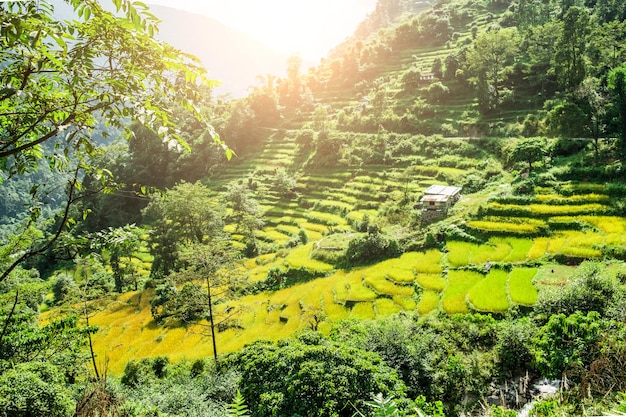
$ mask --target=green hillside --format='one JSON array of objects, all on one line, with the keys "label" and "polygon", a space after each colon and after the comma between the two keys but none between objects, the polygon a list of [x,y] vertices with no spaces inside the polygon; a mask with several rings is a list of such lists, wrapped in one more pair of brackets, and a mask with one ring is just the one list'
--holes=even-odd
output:
[{"label": "green hillside", "polygon": [[[623,372],[626,308],[626,219],[623,162],[626,157],[626,25],[626,7],[611,1],[439,0],[432,3],[380,0],[374,12],[317,67],[303,71],[298,56],[288,59],[286,77],[264,75],[248,97],[227,101],[210,100],[210,84],[187,91],[182,105],[153,97],[170,111],[160,113],[149,99],[134,115],[114,101],[112,143],[97,147],[87,138],[67,151],[83,164],[55,153],[64,143],[31,151],[19,138],[0,149],[4,203],[0,218],[10,217],[28,193],[7,179],[34,170],[33,155],[47,155],[53,169],[69,172],[67,199],[58,217],[47,218],[31,208],[24,229],[1,227],[0,277],[0,412],[36,395],[12,386],[53,386],[50,405],[62,415],[93,416],[388,416],[512,416],[531,401],[535,416],[596,415],[613,410],[626,411],[626,378]],[[8,86],[0,103],[0,120],[18,124],[10,109],[31,105]],[[561,381],[558,395],[541,399],[531,386],[542,378]],[[426,196],[434,184],[460,190],[459,197]],[[4,41],[10,47],[20,35],[7,29]],[[157,78],[177,98],[177,87]],[[193,67],[183,78],[194,84]],[[172,60],[173,72],[184,67]],[[141,126],[151,117],[156,126]],[[33,201],[42,196],[32,187]]]}]

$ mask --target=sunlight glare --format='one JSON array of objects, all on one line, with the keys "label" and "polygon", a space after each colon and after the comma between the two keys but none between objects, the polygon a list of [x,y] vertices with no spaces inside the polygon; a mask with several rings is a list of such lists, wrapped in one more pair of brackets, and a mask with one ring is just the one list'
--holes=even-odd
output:
[{"label": "sunlight glare", "polygon": [[251,36],[278,52],[286,54],[298,54],[305,59],[318,60],[327,54],[331,49],[353,33],[358,25],[374,8],[376,0],[267,0],[263,1],[253,0],[231,0],[227,1],[205,0],[179,0],[175,3],[167,0],[152,0],[151,3],[182,9],[205,15],[220,21],[230,27]]}]

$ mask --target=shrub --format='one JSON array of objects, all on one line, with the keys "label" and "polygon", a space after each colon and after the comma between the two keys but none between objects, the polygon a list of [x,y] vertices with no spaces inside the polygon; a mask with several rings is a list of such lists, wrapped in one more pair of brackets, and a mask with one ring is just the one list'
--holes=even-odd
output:
[{"label": "shrub", "polygon": [[398,256],[401,252],[399,244],[396,240],[383,235],[376,226],[370,226],[367,235],[362,237],[358,237],[350,241],[346,253],[346,261],[348,265],[359,265],[366,264]]},{"label": "shrub", "polygon": [[25,363],[19,364],[0,375],[0,415],[18,417],[71,417],[75,407],[70,392],[64,387],[61,375],[55,367],[48,363]]},{"label": "shrub", "polygon": [[502,376],[509,378],[521,374],[534,368],[533,340],[537,332],[536,326],[529,319],[523,319],[515,321],[503,321],[499,323],[499,330],[497,333],[497,340],[495,348],[497,366]]},{"label": "shrub", "polygon": [[573,375],[580,374],[581,369],[586,369],[595,359],[593,352],[597,352],[594,348],[599,341],[599,335],[603,324],[598,313],[593,311],[586,314],[579,311],[568,316],[564,314],[556,314],[551,316],[547,324],[541,328],[535,341],[537,366],[545,377],[561,378],[564,372],[573,370],[573,374],[568,372],[568,377],[575,382],[580,382],[580,380],[573,379]]},{"label": "shrub", "polygon": [[226,363],[241,372],[240,389],[253,415],[260,417],[279,416],[352,416],[353,410],[352,405],[360,408],[372,393],[393,394],[402,398],[406,386],[398,379],[396,372],[387,366],[377,354],[326,339],[318,333],[304,333],[296,339],[287,339],[275,344],[268,342],[257,342],[247,346],[242,351],[228,356]]},{"label": "shrub", "polygon": [[577,311],[586,312],[595,311],[603,315],[612,303],[612,299],[618,288],[617,283],[609,276],[600,264],[593,262],[584,262],[577,270],[570,283],[564,287],[552,290],[545,290],[540,293],[538,301],[535,307],[535,312],[546,318],[554,314],[561,313],[568,315]]}]

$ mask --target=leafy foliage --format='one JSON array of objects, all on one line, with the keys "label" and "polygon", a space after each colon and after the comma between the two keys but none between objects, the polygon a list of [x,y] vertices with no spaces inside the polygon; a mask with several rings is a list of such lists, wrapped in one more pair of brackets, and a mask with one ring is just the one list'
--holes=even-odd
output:
[{"label": "leafy foliage", "polygon": [[[276,345],[266,342],[258,342],[248,346],[238,353],[229,356],[228,363],[241,372],[241,391],[255,416],[290,415],[315,416],[330,415],[351,416],[353,412],[349,404],[359,405],[374,393],[402,393],[404,388],[394,372],[384,364],[377,355],[324,339],[320,334],[308,333],[295,339],[283,341]],[[286,378],[275,378],[274,375],[284,375]]]},{"label": "leafy foliage", "polygon": [[377,226],[373,225],[369,227],[367,235],[362,237],[358,237],[350,241],[346,253],[346,261],[348,265],[353,265],[366,264],[398,256],[401,252],[400,247],[397,241],[384,235]]},{"label": "leafy foliage", "polygon": [[63,377],[59,374],[59,370],[50,364],[45,362],[21,363],[14,368],[0,374],[0,416],[7,417],[68,417],[73,415],[75,405],[70,392],[64,384]]}]

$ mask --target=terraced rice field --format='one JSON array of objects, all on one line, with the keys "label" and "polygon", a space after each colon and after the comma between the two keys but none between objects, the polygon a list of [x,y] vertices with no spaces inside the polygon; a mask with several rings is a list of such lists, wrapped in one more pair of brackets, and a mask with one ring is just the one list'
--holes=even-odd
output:
[{"label": "terraced rice field", "polygon": [[[357,167],[340,171],[299,171],[293,163],[297,146],[287,133],[268,139],[265,151],[253,161],[234,166],[220,181],[238,180],[251,175],[260,175],[257,197],[264,210],[264,227],[256,236],[277,251],[244,261],[243,269],[251,284],[265,281],[269,270],[304,270],[320,277],[275,291],[249,295],[219,306],[239,309],[238,326],[219,332],[217,342],[221,353],[235,350],[258,339],[279,339],[320,321],[319,330],[326,331],[339,320],[379,318],[405,311],[415,311],[421,314],[442,311],[453,314],[475,311],[501,313],[515,305],[530,306],[535,303],[544,280],[536,278],[540,273],[536,263],[552,261],[556,258],[575,261],[601,257],[606,245],[626,245],[626,219],[612,215],[605,188],[593,184],[564,186],[561,193],[551,189],[537,189],[532,204],[517,204],[494,198],[482,205],[481,214],[461,221],[460,226],[482,244],[448,239],[443,250],[433,249],[422,252],[408,252],[399,257],[363,267],[344,270],[312,258],[317,241],[332,242],[335,235],[345,240],[357,235],[352,224],[367,217],[374,220],[391,195],[418,194],[434,181],[431,176],[459,177],[465,174],[465,170],[427,165],[377,167],[365,170]],[[204,326],[165,328],[155,325],[150,315],[149,302],[151,291],[123,295],[106,310],[95,315],[91,321],[100,328],[95,340],[99,358],[110,358],[112,372],[119,373],[124,363],[130,359],[167,353],[172,360],[210,355],[211,345]],[[270,188],[272,171],[284,168],[297,180],[296,195],[281,196]],[[290,249],[285,245],[302,231],[306,233],[309,243]],[[139,254],[137,267],[145,273],[150,260]],[[408,172],[417,180],[406,182]],[[235,225],[227,225],[227,231],[235,232]]]}]

